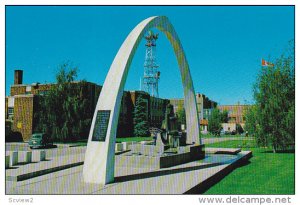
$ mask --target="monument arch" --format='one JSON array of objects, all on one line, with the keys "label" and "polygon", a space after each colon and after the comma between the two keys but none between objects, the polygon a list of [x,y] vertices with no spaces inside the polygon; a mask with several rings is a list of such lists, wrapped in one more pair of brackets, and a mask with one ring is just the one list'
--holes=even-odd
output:
[{"label": "monument arch", "polygon": [[178,36],[168,18],[164,16],[154,16],[146,19],[141,22],[132,30],[123,43],[115,57],[112,63],[102,88],[95,110],[89,135],[83,170],[83,178],[84,182],[89,183],[106,184],[114,181],[114,176],[115,150],[116,133],[123,91],[130,66],[136,50],[145,33],[152,28],[156,28],[165,34],[172,46],[177,59],[178,65],[180,71],[184,94],[184,103],[186,112],[187,134],[187,143],[194,144],[200,144],[199,136],[200,132],[197,108],[193,84],[189,69],[188,63]]}]

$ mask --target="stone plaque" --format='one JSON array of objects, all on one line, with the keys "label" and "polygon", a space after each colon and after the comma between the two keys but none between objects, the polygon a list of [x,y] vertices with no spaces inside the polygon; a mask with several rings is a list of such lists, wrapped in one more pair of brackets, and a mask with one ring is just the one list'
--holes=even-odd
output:
[{"label": "stone plaque", "polygon": [[92,141],[99,141],[104,142],[106,138],[108,124],[110,116],[110,110],[98,110],[96,117],[96,119],[93,132]]}]

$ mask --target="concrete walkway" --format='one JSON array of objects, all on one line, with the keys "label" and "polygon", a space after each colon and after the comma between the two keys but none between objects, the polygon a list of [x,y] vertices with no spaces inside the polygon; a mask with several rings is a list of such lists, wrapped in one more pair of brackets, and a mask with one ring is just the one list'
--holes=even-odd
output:
[{"label": "concrete walkway", "polygon": [[[116,164],[115,171],[115,182],[104,186],[93,184],[85,184],[82,180],[82,166],[78,166],[22,181],[6,181],[6,194],[175,194],[192,193],[205,187],[213,180],[218,180],[219,177],[225,175],[235,167],[240,160],[250,158],[253,154],[248,151],[243,151],[235,155],[208,155],[204,160],[187,163],[169,168],[161,169],[120,167]],[[67,161],[72,159],[65,159],[61,161]]]},{"label": "concrete walkway", "polygon": [[34,162],[28,163],[20,163],[7,169],[6,170],[5,175],[6,173],[6,181],[20,181],[28,179],[57,171],[65,169],[76,166],[82,165],[84,160],[84,155],[82,154],[78,154],[80,155],[70,155],[62,157],[48,158],[47,157],[45,161]]},{"label": "concrete walkway", "polygon": [[[208,154],[204,160],[184,164],[165,169],[144,168],[122,167],[115,165],[115,173],[116,179],[115,183],[103,186],[82,183],[82,166],[84,159],[84,155],[85,147],[74,147],[67,150],[67,155],[54,154],[47,157],[46,161],[27,163],[20,163],[6,170],[6,194],[58,194],[62,193],[67,194],[113,194],[117,193],[122,194],[144,194],[148,193],[155,194],[169,193],[171,194],[187,192],[195,186],[204,182],[218,173],[220,173],[233,163],[244,157],[249,157],[252,152],[242,152],[238,153],[240,149],[225,149],[213,148],[205,148]],[[206,144],[230,140],[241,140],[241,137],[225,137],[223,138],[204,138],[203,141]],[[60,189],[66,185],[60,183],[72,183],[65,189]],[[183,187],[176,190],[168,188],[170,186]],[[183,185],[176,184],[178,179]],[[47,189],[41,188],[44,186],[48,187]]]}]

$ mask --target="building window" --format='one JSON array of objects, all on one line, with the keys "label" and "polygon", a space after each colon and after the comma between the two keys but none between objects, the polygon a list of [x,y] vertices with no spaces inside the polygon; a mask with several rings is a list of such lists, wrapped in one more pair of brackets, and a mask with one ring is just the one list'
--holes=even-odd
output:
[{"label": "building window", "polygon": [[8,113],[9,115],[13,115],[14,113],[14,108],[13,107],[9,107],[8,109]]},{"label": "building window", "polygon": [[31,94],[31,86],[26,86],[25,93],[26,94]]},{"label": "building window", "polygon": [[12,107],[8,107],[8,119],[9,119],[13,120],[14,112],[14,108]]},{"label": "building window", "polygon": [[49,91],[47,90],[42,90],[38,92],[40,96],[41,95],[47,95]]}]

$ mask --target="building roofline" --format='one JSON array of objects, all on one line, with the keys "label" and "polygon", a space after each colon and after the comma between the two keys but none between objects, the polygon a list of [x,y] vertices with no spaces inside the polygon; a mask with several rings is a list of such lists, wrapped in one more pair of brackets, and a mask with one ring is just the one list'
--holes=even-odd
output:
[{"label": "building roofline", "polygon": [[18,95],[8,96],[10,97],[14,97],[12,98],[19,97],[33,97],[36,95],[32,94],[19,94]]},{"label": "building roofline", "polygon": [[241,104],[237,105],[219,105],[216,107],[227,106],[252,106],[250,105]]},{"label": "building roofline", "polygon": [[[43,83],[35,82],[31,84],[12,84],[11,87],[15,87],[30,86],[34,86],[34,84],[43,85],[57,85],[57,83]],[[83,80],[79,81],[73,81],[69,83],[76,83],[85,82],[91,84],[97,85],[101,87],[103,86],[101,85],[99,85],[93,82],[88,81],[84,81]]]}]

